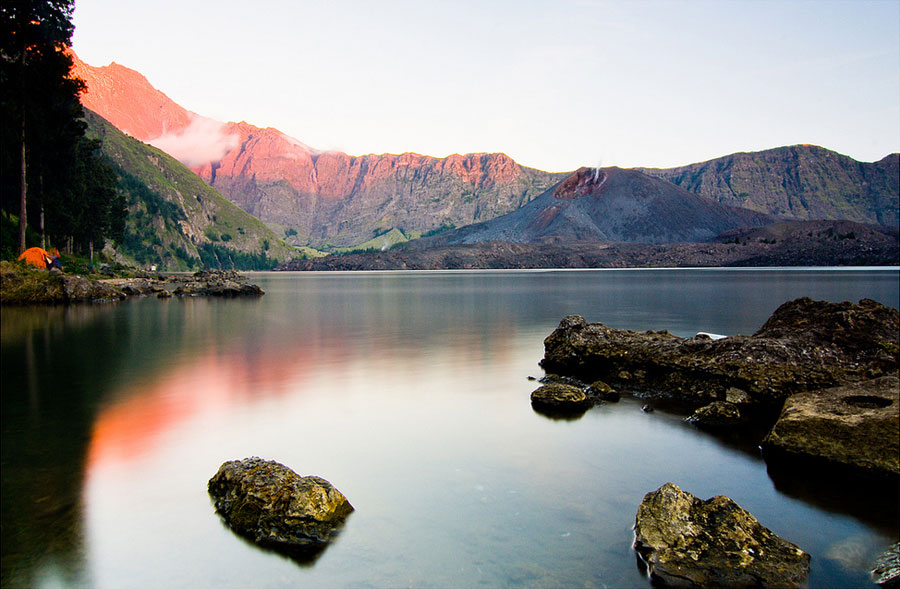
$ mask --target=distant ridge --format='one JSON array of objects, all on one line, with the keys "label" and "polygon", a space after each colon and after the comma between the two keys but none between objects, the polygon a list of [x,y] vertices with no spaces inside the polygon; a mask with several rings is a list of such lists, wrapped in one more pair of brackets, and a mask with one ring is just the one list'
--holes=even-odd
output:
[{"label": "distant ridge", "polygon": [[612,167],[600,169],[581,168],[535,199],[517,210],[492,220],[468,226],[421,242],[423,246],[461,243],[468,244],[488,241],[537,242],[593,241],[647,243],[701,242],[710,240],[727,229],[764,225],[774,221],[769,215],[727,206],[638,171]]},{"label": "distant ridge", "polygon": [[[586,169],[575,173],[553,174],[521,166],[503,153],[477,153],[438,158],[411,153],[351,156],[341,152],[321,152],[273,128],[261,128],[245,122],[220,123],[184,109],[155,88],[139,73],[117,64],[97,68],[76,60],[75,74],[85,79],[88,89],[81,100],[120,129],[173,155],[229,200],[266,223],[278,237],[298,246],[307,245],[333,252],[356,248],[381,249],[431,234],[422,244],[463,243],[500,239],[523,242],[595,240],[649,243],[707,241],[723,230],[756,226],[775,220],[845,220],[896,227],[900,224],[900,155],[893,154],[875,163],[863,163],[820,147],[800,145],[732,155],[672,169],[604,169],[604,185],[585,181],[595,173]],[[575,198],[560,198],[560,191],[548,195],[548,188],[564,179],[586,193]]]},{"label": "distant ridge", "polygon": [[737,153],[707,161],[669,169],[637,168],[646,173],[667,180],[690,191],[732,206],[739,206],[793,220],[845,220],[896,227],[900,224],[900,154],[891,154],[879,161],[871,163],[861,162],[827,149],[811,145],[796,145],[748,153]]}]

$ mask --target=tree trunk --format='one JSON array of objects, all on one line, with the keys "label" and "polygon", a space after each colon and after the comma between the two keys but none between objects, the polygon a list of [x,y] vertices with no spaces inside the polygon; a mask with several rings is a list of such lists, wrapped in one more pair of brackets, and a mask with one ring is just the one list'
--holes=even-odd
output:
[{"label": "tree trunk", "polygon": [[44,220],[44,205],[42,201],[40,204],[40,222],[41,244],[41,248],[46,250],[47,248],[46,244],[46,240]]},{"label": "tree trunk", "polygon": [[94,244],[93,240],[89,240],[89,259],[91,264],[93,264],[94,252]]},{"label": "tree trunk", "polygon": [[19,230],[19,252],[26,250],[26,232],[27,220],[26,197],[27,190],[26,186],[26,155],[25,132],[25,126],[24,107],[21,125],[20,135],[21,151],[20,184],[20,207]]},{"label": "tree trunk", "polygon": [[26,132],[25,115],[26,109],[25,105],[26,93],[25,71],[26,59],[26,47],[23,40],[20,54],[21,82],[21,120],[20,135],[21,153],[20,182],[20,207],[19,230],[19,251],[24,252],[26,245],[27,210],[26,205],[27,184],[26,181]]}]

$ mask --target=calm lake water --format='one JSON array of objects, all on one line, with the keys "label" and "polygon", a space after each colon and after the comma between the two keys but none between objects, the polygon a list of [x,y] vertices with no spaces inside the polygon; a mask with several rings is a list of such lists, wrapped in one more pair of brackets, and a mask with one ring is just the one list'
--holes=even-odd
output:
[{"label": "calm lake water", "polygon": [[[673,413],[643,413],[636,399],[598,406],[576,421],[551,420],[532,411],[529,400],[546,336],[571,312],[623,329],[668,329],[677,335],[753,333],[782,302],[801,296],[838,301],[871,298],[897,308],[899,269],[837,269],[516,271],[252,274],[268,294],[258,300],[140,299],[113,304],[2,310],[2,581],[8,587],[402,587],[648,587],[631,547],[634,516],[643,495],[670,480],[700,498],[728,494],[773,531],[812,553],[811,586],[869,586],[866,566],[898,536],[897,500],[874,501],[867,491],[841,488],[833,479],[772,478],[757,452],[699,432]],[[282,462],[302,475],[315,474],[330,480],[356,506],[341,535],[312,563],[301,564],[243,541],[219,521],[205,487],[222,462],[255,455]]]}]

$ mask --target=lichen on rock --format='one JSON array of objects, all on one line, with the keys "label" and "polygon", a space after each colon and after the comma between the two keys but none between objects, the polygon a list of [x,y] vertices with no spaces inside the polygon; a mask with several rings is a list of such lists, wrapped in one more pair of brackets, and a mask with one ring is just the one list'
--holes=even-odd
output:
[{"label": "lichen on rock", "polygon": [[900,476],[900,380],[895,375],[818,391],[798,394],[787,399],[778,420],[763,442],[763,447],[769,457],[809,457],[875,475]]},{"label": "lichen on rock", "polygon": [[533,408],[543,413],[583,413],[595,403],[582,388],[569,384],[557,382],[543,385],[531,393],[531,401]]},{"label": "lichen on rock", "polygon": [[634,547],[645,564],[651,580],[670,586],[693,587],[756,587],[760,586],[801,587],[809,573],[810,555],[795,545],[778,536],[760,524],[755,517],[728,497],[718,496],[703,501],[672,483],[667,483],[657,490],[647,494],[639,506],[636,518]]},{"label": "lichen on rock", "polygon": [[214,499],[216,510],[233,530],[262,546],[273,548],[294,556],[322,549],[338,531],[353,508],[345,496],[326,480],[316,476],[299,476],[291,469],[277,462],[254,457],[224,463],[208,483],[208,491]]},{"label": "lichen on rock", "polygon": [[546,371],[590,382],[601,379],[616,388],[648,395],[679,399],[698,407],[716,401],[777,405],[792,394],[831,387],[897,373],[900,313],[875,301],[864,299],[857,304],[837,303],[801,298],[782,304],[753,336],[734,335],[720,340],[705,338],[680,338],[666,331],[639,332],[611,328],[600,323],[588,323],[581,315],[566,316],[544,342],[545,352],[541,365]]}]

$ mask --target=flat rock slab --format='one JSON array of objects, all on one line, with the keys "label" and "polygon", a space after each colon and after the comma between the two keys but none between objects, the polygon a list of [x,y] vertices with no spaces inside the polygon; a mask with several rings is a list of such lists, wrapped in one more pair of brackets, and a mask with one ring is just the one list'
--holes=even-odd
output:
[{"label": "flat rock slab", "polygon": [[646,495],[637,511],[634,548],[647,566],[651,580],[668,586],[683,587],[798,587],[803,585],[808,575],[810,555],[795,545],[781,538],[763,526],[749,513],[728,497],[718,496],[703,501],[672,483],[667,483],[657,490]]},{"label": "flat rock slab", "polygon": [[544,341],[545,353],[541,365],[546,372],[580,379],[585,382],[601,379],[618,389],[650,395],[680,399],[698,406],[718,400],[741,399],[741,403],[779,404],[792,394],[851,383],[896,373],[900,356],[900,313],[875,301],[864,299],[857,304],[837,303],[801,298],[782,304],[753,336],[738,335],[716,340],[703,336],[680,338],[666,331],[637,332],[612,328],[599,323],[587,323],[582,316],[567,316]]},{"label": "flat rock slab", "polygon": [[277,462],[253,457],[224,463],[208,483],[208,491],[215,501],[215,508],[232,529],[260,545],[291,553],[324,547],[354,509],[345,496],[326,480],[316,476],[299,476],[291,469]]},{"label": "flat rock slab", "polygon": [[763,448],[767,453],[811,457],[875,474],[900,475],[900,380],[895,375],[814,392],[797,394],[788,398],[777,422],[763,442]]}]

